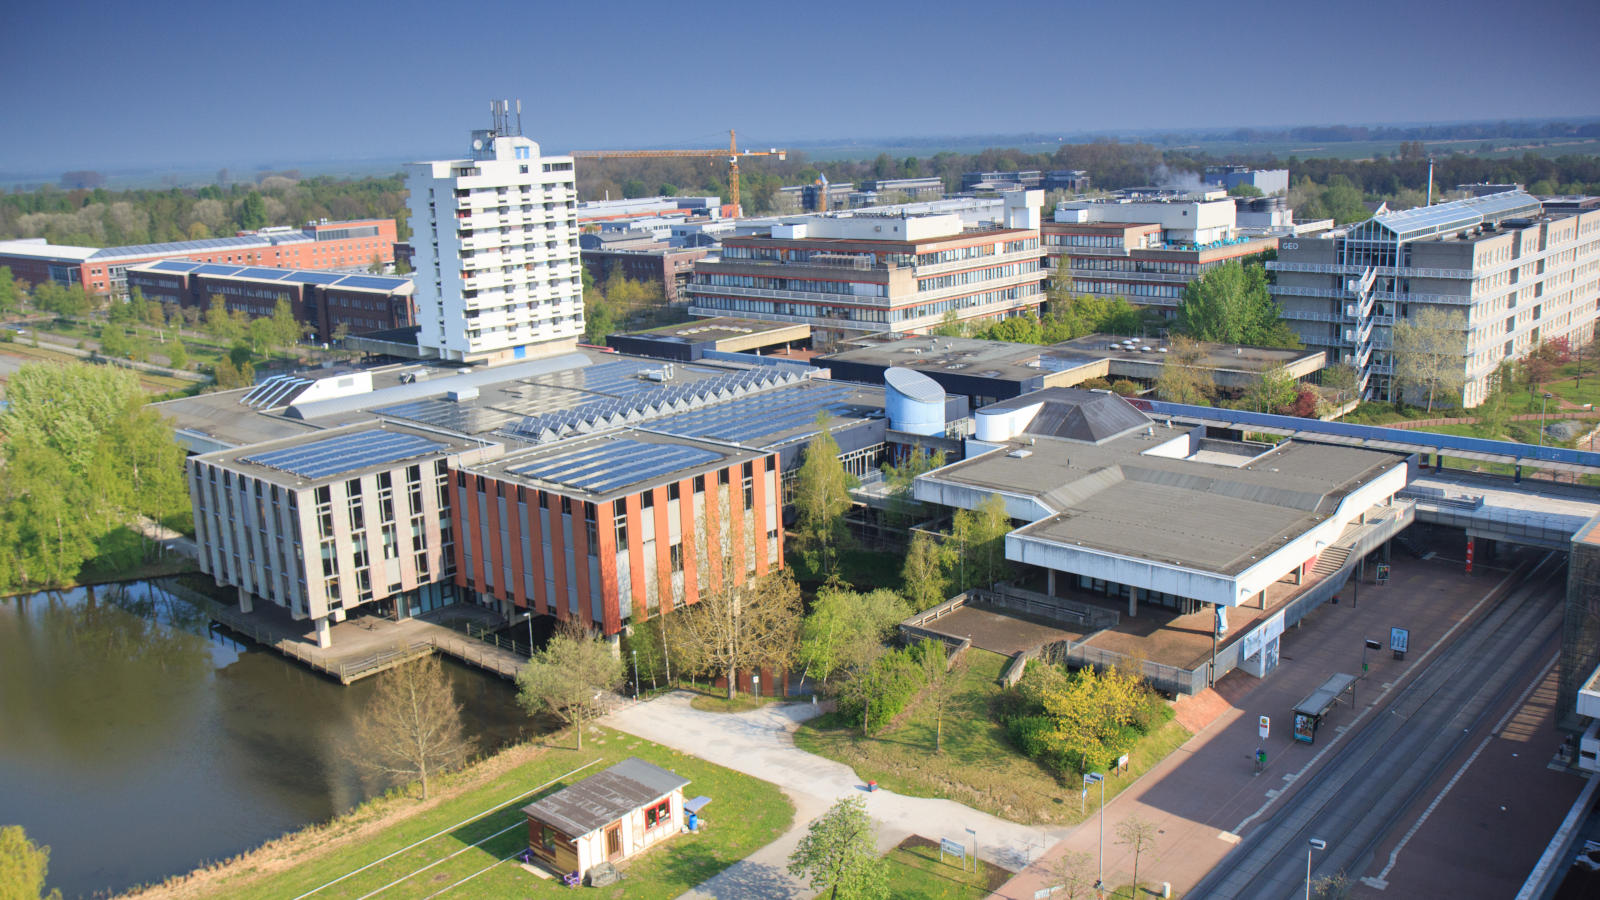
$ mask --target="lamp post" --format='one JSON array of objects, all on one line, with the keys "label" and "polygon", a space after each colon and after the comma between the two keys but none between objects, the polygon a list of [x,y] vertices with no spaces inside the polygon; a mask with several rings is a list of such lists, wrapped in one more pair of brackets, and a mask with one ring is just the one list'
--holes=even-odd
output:
[{"label": "lamp post", "polygon": [[632,656],[635,694],[636,700],[640,694],[639,685],[637,663],[637,648],[630,648]]},{"label": "lamp post", "polygon": [[1306,900],[1310,900],[1311,894],[1311,875],[1312,853],[1318,850],[1325,850],[1327,846],[1326,841],[1316,838],[1310,838],[1308,842],[1306,879],[1305,884],[1305,894]]},{"label": "lamp post", "polygon": [[1105,776],[1100,773],[1088,773],[1083,776],[1086,785],[1098,783],[1100,787],[1100,807],[1097,814],[1099,837],[1099,863],[1097,873],[1096,890],[1103,890],[1104,840],[1103,822],[1104,810],[1104,784]]},{"label": "lamp post", "polygon": [[530,659],[534,653],[534,635],[532,622],[533,618],[531,605],[526,614],[526,618],[528,626],[529,641],[530,649]]},{"label": "lamp post", "polygon": [[1538,446],[1542,447],[1545,436],[1545,414],[1548,401],[1554,395],[1550,392],[1544,392],[1542,396],[1541,407],[1541,425]]},{"label": "lamp post", "polygon": [[972,828],[967,828],[964,830],[972,836],[973,844],[973,871],[978,872],[978,843],[976,830]]}]

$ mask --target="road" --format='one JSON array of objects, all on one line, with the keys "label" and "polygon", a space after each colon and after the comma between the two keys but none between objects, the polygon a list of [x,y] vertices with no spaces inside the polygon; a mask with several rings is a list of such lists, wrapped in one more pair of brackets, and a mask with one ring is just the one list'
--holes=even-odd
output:
[{"label": "road", "polygon": [[1328,849],[1313,854],[1313,877],[1346,871],[1353,877],[1365,872],[1376,848],[1403,820],[1401,813],[1432,783],[1447,761],[1491,719],[1494,708],[1543,664],[1549,641],[1559,627],[1563,568],[1553,554],[1540,561],[1518,587],[1504,596],[1409,682],[1385,708],[1378,709],[1335,758],[1300,786],[1270,818],[1259,824],[1186,896],[1196,898],[1283,898],[1303,896],[1309,839],[1326,840]]}]

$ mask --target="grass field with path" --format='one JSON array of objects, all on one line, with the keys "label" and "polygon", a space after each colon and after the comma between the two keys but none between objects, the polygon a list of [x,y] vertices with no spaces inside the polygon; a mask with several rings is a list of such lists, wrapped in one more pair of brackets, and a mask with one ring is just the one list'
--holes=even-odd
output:
[{"label": "grass field with path", "polygon": [[284,900],[291,898],[424,898],[443,893],[454,897],[515,897],[570,896],[562,882],[528,873],[512,857],[528,846],[523,806],[634,755],[690,778],[685,797],[710,796],[699,833],[678,835],[619,866],[625,877],[618,885],[584,893],[609,900],[665,900],[676,897],[781,835],[792,823],[794,807],[776,786],[627,734],[597,727],[590,731],[581,752],[571,747],[570,735],[557,736],[564,744],[513,748],[439,785],[436,797],[425,804],[407,797],[387,796],[337,820],[180,883],[149,889],[139,897],[201,897]]},{"label": "grass field with path", "polygon": [[970,860],[962,869],[962,860],[952,857],[941,860],[938,842],[920,837],[912,837],[905,840],[885,857],[894,900],[981,900],[1003,885],[1012,875],[1006,870],[980,859],[977,871],[972,871]]},{"label": "grass field with path", "polygon": [[[967,651],[968,663],[957,699],[945,716],[942,754],[934,753],[934,720],[920,704],[910,709],[894,727],[866,739],[860,735],[858,723],[844,723],[833,713],[800,725],[794,739],[799,748],[850,765],[862,779],[878,781],[883,787],[906,795],[949,799],[1015,822],[1026,824],[1073,824],[1095,811],[1098,793],[1085,806],[1080,799],[1080,784],[1063,782],[1012,746],[1003,727],[990,718],[990,704],[1000,691],[998,678],[1008,659],[1001,655],[973,648]],[[1129,771],[1107,777],[1105,794],[1107,801],[1189,738],[1189,732],[1172,720],[1141,741],[1130,754]]]}]

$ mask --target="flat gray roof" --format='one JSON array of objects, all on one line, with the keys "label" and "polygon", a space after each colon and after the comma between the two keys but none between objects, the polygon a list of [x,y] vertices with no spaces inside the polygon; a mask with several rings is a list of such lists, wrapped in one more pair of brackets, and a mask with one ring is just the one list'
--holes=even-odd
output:
[{"label": "flat gray roof", "polygon": [[[1231,575],[1236,574],[1334,512],[1345,495],[1406,460],[1404,455],[1289,440],[1241,465],[1214,463],[1210,453],[1190,459],[1148,455],[1144,452],[1193,430],[1152,422],[1148,434],[1141,430],[1098,445],[1032,435],[1008,442],[999,450],[947,466],[924,478],[1036,498],[1056,514],[1017,530],[1016,534]],[[1029,450],[1026,456],[1010,456],[1010,450]]]},{"label": "flat gray roof", "polygon": [[581,837],[620,819],[626,815],[689,784],[688,779],[635,757],[631,757],[614,766],[523,808],[524,814],[531,818],[554,826],[569,837]]}]

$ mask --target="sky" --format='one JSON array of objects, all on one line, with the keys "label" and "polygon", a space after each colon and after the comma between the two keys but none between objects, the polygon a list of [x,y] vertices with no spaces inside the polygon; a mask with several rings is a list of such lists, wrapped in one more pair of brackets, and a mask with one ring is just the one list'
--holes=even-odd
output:
[{"label": "sky", "polygon": [[279,0],[258,4],[156,0],[135,4],[54,0],[18,0],[6,10],[7,48],[0,56],[0,174],[191,165],[268,166],[282,161],[439,158],[463,154],[470,129],[487,127],[489,99],[521,98],[524,132],[547,150],[718,146],[737,127],[743,147],[782,146],[788,142],[929,136],[1598,116],[1600,5],[1592,0],[1502,0],[1194,3],[1163,0],[1045,0],[1020,4],[924,2],[636,2],[425,3],[414,0]]}]

